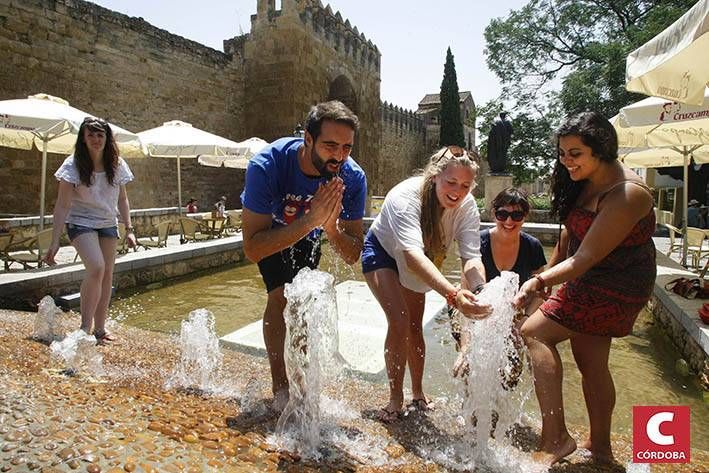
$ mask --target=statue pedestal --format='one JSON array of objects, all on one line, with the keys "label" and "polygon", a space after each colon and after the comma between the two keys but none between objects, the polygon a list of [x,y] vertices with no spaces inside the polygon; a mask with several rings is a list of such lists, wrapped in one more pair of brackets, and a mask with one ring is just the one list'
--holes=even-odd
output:
[{"label": "statue pedestal", "polygon": [[505,189],[513,186],[513,175],[493,175],[487,174],[484,179],[485,191],[485,199],[486,207],[490,209],[491,203],[498,194]]}]

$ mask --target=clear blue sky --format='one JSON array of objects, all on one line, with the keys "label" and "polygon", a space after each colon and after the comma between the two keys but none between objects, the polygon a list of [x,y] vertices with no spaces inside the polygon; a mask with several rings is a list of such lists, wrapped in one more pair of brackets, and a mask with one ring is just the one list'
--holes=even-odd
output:
[{"label": "clear blue sky", "polygon": [[[415,111],[420,99],[427,93],[439,93],[445,59],[446,48],[450,46],[455,57],[459,90],[470,90],[478,106],[498,95],[501,89],[497,77],[487,69],[483,52],[485,45],[483,31],[492,18],[506,16],[511,9],[518,9],[529,0],[500,0],[496,1],[448,0],[433,2],[422,0],[331,0],[330,5],[377,46],[382,54],[381,75],[381,99]],[[128,15],[143,18],[153,25],[222,51],[222,40],[250,31],[250,15],[256,13],[256,0],[95,0],[94,3]]]}]

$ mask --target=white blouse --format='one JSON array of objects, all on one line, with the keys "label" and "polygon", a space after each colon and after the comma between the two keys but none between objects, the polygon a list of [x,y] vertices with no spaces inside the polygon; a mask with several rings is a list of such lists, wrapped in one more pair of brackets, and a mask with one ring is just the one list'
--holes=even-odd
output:
[{"label": "white blouse", "polygon": [[[419,176],[410,178],[400,183],[390,190],[385,199],[381,211],[371,226],[372,231],[388,254],[396,260],[401,284],[410,290],[421,293],[429,291],[430,287],[408,268],[404,255],[404,250],[417,249],[424,249],[423,237],[420,223],[421,203],[420,191],[423,177]],[[449,248],[454,239],[457,243],[460,258],[465,259],[481,258],[479,233],[480,215],[473,194],[468,194],[457,208],[444,210],[441,223],[445,247]]]},{"label": "white blouse", "polygon": [[66,218],[66,223],[94,228],[109,228],[117,225],[118,203],[120,186],[132,181],[134,177],[127,164],[123,159],[119,157],[113,185],[109,184],[105,172],[94,172],[92,176],[93,184],[88,187],[81,183],[78,170],[74,163],[74,155],[69,155],[54,175],[58,180],[73,183],[73,190],[70,210]]}]

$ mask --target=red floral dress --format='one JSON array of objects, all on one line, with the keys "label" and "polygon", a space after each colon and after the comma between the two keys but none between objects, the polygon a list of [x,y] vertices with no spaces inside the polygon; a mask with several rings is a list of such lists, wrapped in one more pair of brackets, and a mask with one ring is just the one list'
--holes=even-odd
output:
[{"label": "red floral dress", "polygon": [[[648,301],[653,291],[656,275],[655,249],[652,237],[655,230],[655,215],[652,211],[637,223],[625,240],[600,262],[581,276],[565,283],[539,308],[545,316],[567,328],[576,332],[591,335],[619,337],[628,335],[631,331],[638,314]],[[567,217],[565,223],[569,236],[568,256],[575,254],[596,216],[596,212],[581,208],[574,208]]]}]

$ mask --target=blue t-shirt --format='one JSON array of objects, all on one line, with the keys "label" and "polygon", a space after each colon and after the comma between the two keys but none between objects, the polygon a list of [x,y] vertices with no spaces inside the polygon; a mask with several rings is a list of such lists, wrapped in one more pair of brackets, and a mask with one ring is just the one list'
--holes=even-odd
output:
[{"label": "blue t-shirt", "polygon": [[[519,275],[519,285],[531,278],[533,272],[546,265],[547,261],[540,241],[531,235],[521,232],[520,235],[520,245],[515,263],[510,270]],[[486,283],[500,275],[500,272],[495,264],[492,252],[490,236],[490,230],[486,229],[480,232],[480,249],[486,273]]]},{"label": "blue t-shirt", "polygon": [[[275,141],[265,148],[257,155],[251,158],[246,173],[245,188],[241,195],[243,207],[256,213],[272,215],[273,226],[283,226],[289,224],[309,211],[311,201],[320,184],[327,181],[322,177],[309,177],[301,171],[298,161],[298,151],[305,141],[301,138],[286,137]],[[367,191],[364,170],[349,156],[341,167],[339,175],[343,180],[345,186],[340,217],[343,220],[358,220],[363,218]],[[320,231],[316,230],[309,236],[318,236]]]}]

